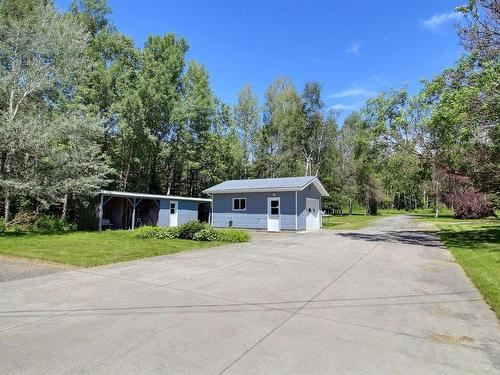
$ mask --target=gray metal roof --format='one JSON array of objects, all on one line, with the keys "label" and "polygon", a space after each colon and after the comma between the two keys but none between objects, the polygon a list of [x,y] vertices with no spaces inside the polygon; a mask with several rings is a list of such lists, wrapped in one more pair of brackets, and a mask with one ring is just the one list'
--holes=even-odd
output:
[{"label": "gray metal roof", "polygon": [[220,193],[253,192],[291,191],[301,191],[312,183],[314,183],[323,196],[327,196],[328,194],[316,176],[304,176],[302,177],[268,178],[264,179],[231,180],[226,181],[205,190],[202,192],[207,194]]},{"label": "gray metal roof", "polygon": [[110,196],[130,198],[149,199],[161,199],[184,200],[192,201],[207,202],[211,202],[211,199],[204,198],[184,197],[180,196],[164,195],[150,194],[138,193],[118,191],[113,191],[103,190],[99,192],[105,196]]}]

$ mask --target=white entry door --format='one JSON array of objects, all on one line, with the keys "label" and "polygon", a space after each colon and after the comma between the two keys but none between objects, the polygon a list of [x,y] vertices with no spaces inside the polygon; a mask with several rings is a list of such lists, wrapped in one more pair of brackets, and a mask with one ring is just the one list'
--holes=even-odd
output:
[{"label": "white entry door", "polygon": [[169,224],[170,222],[170,227],[177,227],[178,225],[178,202],[176,201],[170,201],[170,217]]},{"label": "white entry door", "polygon": [[280,231],[280,197],[268,197],[268,202],[267,223],[267,227],[268,231]]},{"label": "white entry door", "polygon": [[319,208],[319,199],[306,198],[306,230],[316,230],[320,229],[320,225],[321,215]]}]

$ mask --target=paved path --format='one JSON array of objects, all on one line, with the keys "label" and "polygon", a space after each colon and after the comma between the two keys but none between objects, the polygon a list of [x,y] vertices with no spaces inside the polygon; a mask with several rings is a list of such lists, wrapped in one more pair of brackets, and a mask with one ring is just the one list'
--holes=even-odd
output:
[{"label": "paved path", "polygon": [[447,250],[443,249],[435,238],[413,231],[399,230],[394,222],[388,231],[329,231],[264,238],[251,243],[228,246],[13,281],[0,283],[0,374],[370,374],[500,374],[500,331],[497,319]]},{"label": "paved path", "polygon": [[53,273],[66,271],[70,269],[70,267],[27,259],[14,257],[0,256],[0,282],[27,278],[50,274]]}]

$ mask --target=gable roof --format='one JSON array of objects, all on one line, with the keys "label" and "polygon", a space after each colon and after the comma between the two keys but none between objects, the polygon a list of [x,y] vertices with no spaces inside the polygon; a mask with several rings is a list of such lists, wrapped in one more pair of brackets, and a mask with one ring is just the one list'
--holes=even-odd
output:
[{"label": "gable roof", "polygon": [[317,187],[322,196],[328,196],[327,192],[316,176],[305,176],[303,177],[296,177],[274,178],[258,179],[236,180],[228,180],[205,190],[202,192],[207,194],[222,193],[235,193],[254,192],[299,191],[303,190],[312,183]]}]

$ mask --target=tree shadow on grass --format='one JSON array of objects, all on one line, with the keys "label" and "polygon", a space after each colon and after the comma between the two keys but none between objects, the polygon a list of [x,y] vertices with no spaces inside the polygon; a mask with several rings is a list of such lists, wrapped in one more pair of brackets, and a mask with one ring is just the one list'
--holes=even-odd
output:
[{"label": "tree shadow on grass", "polygon": [[11,232],[0,232],[0,238],[22,238],[26,237],[45,236],[52,236],[67,235],[78,232],[76,231],[58,231],[51,232],[49,231],[45,232],[41,232],[19,231],[13,231]]},{"label": "tree shadow on grass", "polygon": [[496,252],[500,252],[500,226],[490,225],[492,226],[483,226],[477,229],[463,231],[443,230],[439,231],[438,233],[441,239],[450,247],[458,247],[472,250],[489,244],[498,244],[490,251]]},{"label": "tree shadow on grass", "polygon": [[338,233],[337,235],[357,240],[363,240],[373,242],[379,242],[400,243],[410,245],[414,245],[438,248],[443,248],[442,244],[437,237],[430,232],[398,231],[389,231],[391,232],[379,233],[360,233],[356,232]]}]

